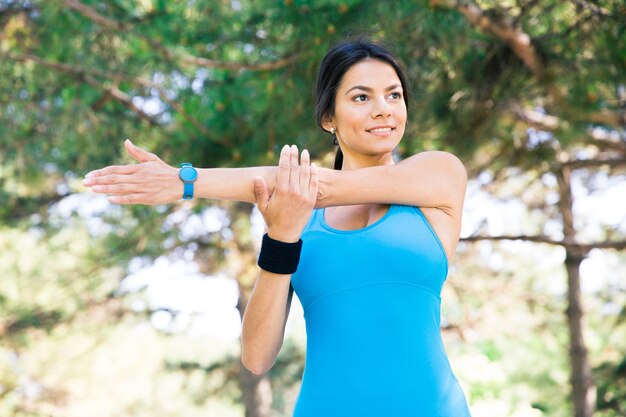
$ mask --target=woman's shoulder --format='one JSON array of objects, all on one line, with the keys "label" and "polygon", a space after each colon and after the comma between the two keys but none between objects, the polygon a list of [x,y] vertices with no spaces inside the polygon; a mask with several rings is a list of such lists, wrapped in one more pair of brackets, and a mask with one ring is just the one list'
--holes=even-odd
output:
[{"label": "woman's shoulder", "polygon": [[430,171],[434,174],[439,173],[444,173],[449,176],[453,176],[462,181],[467,181],[467,172],[463,163],[457,156],[449,152],[443,151],[423,151],[410,156],[399,163],[399,165],[404,165],[409,169],[413,168],[418,169],[423,172],[424,169]]},{"label": "woman's shoulder", "polygon": [[423,151],[412,155],[404,160],[414,160],[422,162],[425,161],[431,161],[439,163],[454,164],[459,164],[463,167],[463,164],[457,156],[452,153],[446,151],[432,150],[427,151]]}]

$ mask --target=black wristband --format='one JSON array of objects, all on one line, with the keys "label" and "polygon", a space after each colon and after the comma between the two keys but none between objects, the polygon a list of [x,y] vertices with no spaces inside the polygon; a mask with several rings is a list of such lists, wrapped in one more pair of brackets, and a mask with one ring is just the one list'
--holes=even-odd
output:
[{"label": "black wristband", "polygon": [[300,257],[301,250],[303,242],[301,238],[297,243],[288,243],[272,239],[266,233],[263,237],[261,249],[258,260],[259,267],[266,271],[278,274],[292,274],[296,272]]}]

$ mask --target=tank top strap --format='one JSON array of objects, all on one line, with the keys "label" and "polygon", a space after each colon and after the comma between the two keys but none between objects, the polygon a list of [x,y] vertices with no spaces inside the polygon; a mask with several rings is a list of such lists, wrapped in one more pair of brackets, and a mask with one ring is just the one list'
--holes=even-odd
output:
[{"label": "tank top strap", "polygon": [[320,208],[319,209],[315,209],[313,210],[310,218],[307,224],[303,230],[303,234],[308,231],[312,230],[316,230],[322,227],[321,224],[321,217],[323,214],[323,210],[324,209]]}]

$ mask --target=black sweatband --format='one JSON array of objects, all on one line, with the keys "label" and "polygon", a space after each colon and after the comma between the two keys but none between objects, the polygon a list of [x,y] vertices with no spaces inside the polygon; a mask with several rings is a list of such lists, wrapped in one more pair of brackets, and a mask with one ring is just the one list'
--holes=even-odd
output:
[{"label": "black sweatband", "polygon": [[301,238],[297,243],[288,243],[272,239],[265,233],[263,239],[261,249],[258,260],[259,267],[266,271],[278,274],[292,274],[296,272],[300,257],[301,250],[303,242]]}]

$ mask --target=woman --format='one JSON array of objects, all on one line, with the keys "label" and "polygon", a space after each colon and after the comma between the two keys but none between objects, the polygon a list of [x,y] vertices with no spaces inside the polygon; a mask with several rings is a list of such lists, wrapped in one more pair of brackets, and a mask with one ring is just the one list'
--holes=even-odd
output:
[{"label": "woman", "polygon": [[[459,159],[445,152],[422,152],[395,164],[392,153],[402,138],[406,123],[409,91],[406,76],[394,56],[376,44],[360,41],[343,43],[330,50],[321,65],[317,82],[317,121],[321,128],[331,133],[339,147],[334,170],[312,166],[306,149],[299,158],[296,146],[282,148],[278,167],[197,170],[196,195],[201,197],[256,202],[268,226],[259,260],[261,269],[243,318],[242,361],[255,374],[262,374],[272,367],[281,346],[294,289],[304,307],[307,335],[306,369],[293,416],[388,416],[459,417],[470,416],[465,398],[447,360],[440,333],[440,294],[459,236],[467,177]],[[140,164],[105,168],[88,174],[85,184],[97,192],[108,193],[112,202],[124,204],[171,203],[182,196],[178,170],[127,142],[127,150]]]}]

